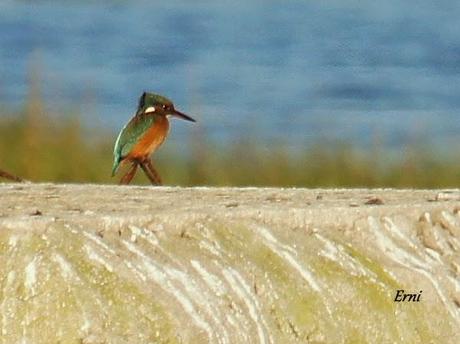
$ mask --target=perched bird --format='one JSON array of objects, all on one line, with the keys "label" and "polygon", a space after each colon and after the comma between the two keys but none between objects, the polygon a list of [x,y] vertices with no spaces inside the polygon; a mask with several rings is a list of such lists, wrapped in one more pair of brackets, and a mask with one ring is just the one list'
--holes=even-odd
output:
[{"label": "perched bird", "polygon": [[154,167],[150,159],[150,155],[163,143],[167,135],[169,128],[169,124],[168,117],[173,116],[194,122],[196,121],[187,115],[176,110],[172,102],[167,98],[157,94],[144,92],[140,97],[138,107],[135,115],[123,128],[120,132],[114,146],[114,160],[112,172],[112,177],[114,176],[121,163],[132,163],[130,170],[120,179],[120,184],[129,184],[133,178],[137,170],[139,164],[146,175],[153,185],[161,185],[161,179]]}]

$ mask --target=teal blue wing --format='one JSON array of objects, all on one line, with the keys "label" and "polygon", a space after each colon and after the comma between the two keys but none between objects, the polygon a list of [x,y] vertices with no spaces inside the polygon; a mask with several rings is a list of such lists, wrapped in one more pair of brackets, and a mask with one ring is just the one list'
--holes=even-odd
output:
[{"label": "teal blue wing", "polygon": [[142,114],[139,114],[132,118],[131,121],[126,124],[120,132],[117,139],[115,143],[113,154],[114,154],[114,161],[112,171],[112,176],[114,176],[118,168],[120,163],[131,151],[135,145],[138,141],[155,122],[155,116]]}]

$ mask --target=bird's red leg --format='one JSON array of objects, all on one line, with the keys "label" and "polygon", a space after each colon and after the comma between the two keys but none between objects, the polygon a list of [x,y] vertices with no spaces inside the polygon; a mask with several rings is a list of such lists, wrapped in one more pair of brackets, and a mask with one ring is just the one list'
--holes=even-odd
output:
[{"label": "bird's red leg", "polygon": [[159,181],[158,180],[154,174],[153,174],[149,168],[146,160],[145,160],[140,163],[141,167],[148,178],[152,184],[153,185],[160,185]]},{"label": "bird's red leg", "polygon": [[144,162],[143,161],[140,165],[146,175],[150,181],[152,185],[157,185],[157,182],[153,175],[152,175],[150,171]]},{"label": "bird's red leg", "polygon": [[153,185],[160,185],[162,184],[161,179],[159,175],[155,169],[153,167],[150,161],[150,159],[146,158],[140,164],[146,175]]},{"label": "bird's red leg", "polygon": [[119,183],[120,184],[129,184],[133,178],[137,170],[138,164],[138,162],[133,162],[133,164],[131,168],[121,179]]},{"label": "bird's red leg", "polygon": [[155,178],[157,182],[157,185],[162,185],[162,180],[159,174],[154,167],[152,163],[151,159],[146,159],[146,164],[152,174]]}]

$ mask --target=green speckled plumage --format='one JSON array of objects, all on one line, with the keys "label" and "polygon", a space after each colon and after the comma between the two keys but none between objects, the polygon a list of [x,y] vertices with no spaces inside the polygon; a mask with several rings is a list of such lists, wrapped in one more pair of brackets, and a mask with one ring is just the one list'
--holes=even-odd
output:
[{"label": "green speckled plumage", "polygon": [[112,171],[112,176],[115,174],[122,160],[133,148],[140,139],[155,122],[159,115],[155,114],[146,114],[145,111],[148,107],[153,107],[166,104],[167,105],[173,104],[170,100],[163,96],[151,93],[144,93],[140,98],[136,114],[122,129],[119,134],[114,147],[114,161]]},{"label": "green speckled plumage", "polygon": [[148,115],[141,113],[132,118],[124,128],[120,132],[114,147],[114,162],[112,172],[112,176],[115,174],[118,167],[123,158],[131,151],[138,141],[155,122],[156,116]]}]

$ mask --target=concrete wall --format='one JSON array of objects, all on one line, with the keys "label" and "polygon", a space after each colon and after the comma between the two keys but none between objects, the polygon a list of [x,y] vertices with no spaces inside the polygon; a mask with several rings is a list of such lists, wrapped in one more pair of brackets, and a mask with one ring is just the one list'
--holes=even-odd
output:
[{"label": "concrete wall", "polygon": [[[35,184],[0,184],[0,343],[291,343],[295,342],[322,343],[460,343],[460,191],[368,190],[328,190],[237,188],[168,188]],[[394,302],[404,294],[413,294],[410,301]]]}]

